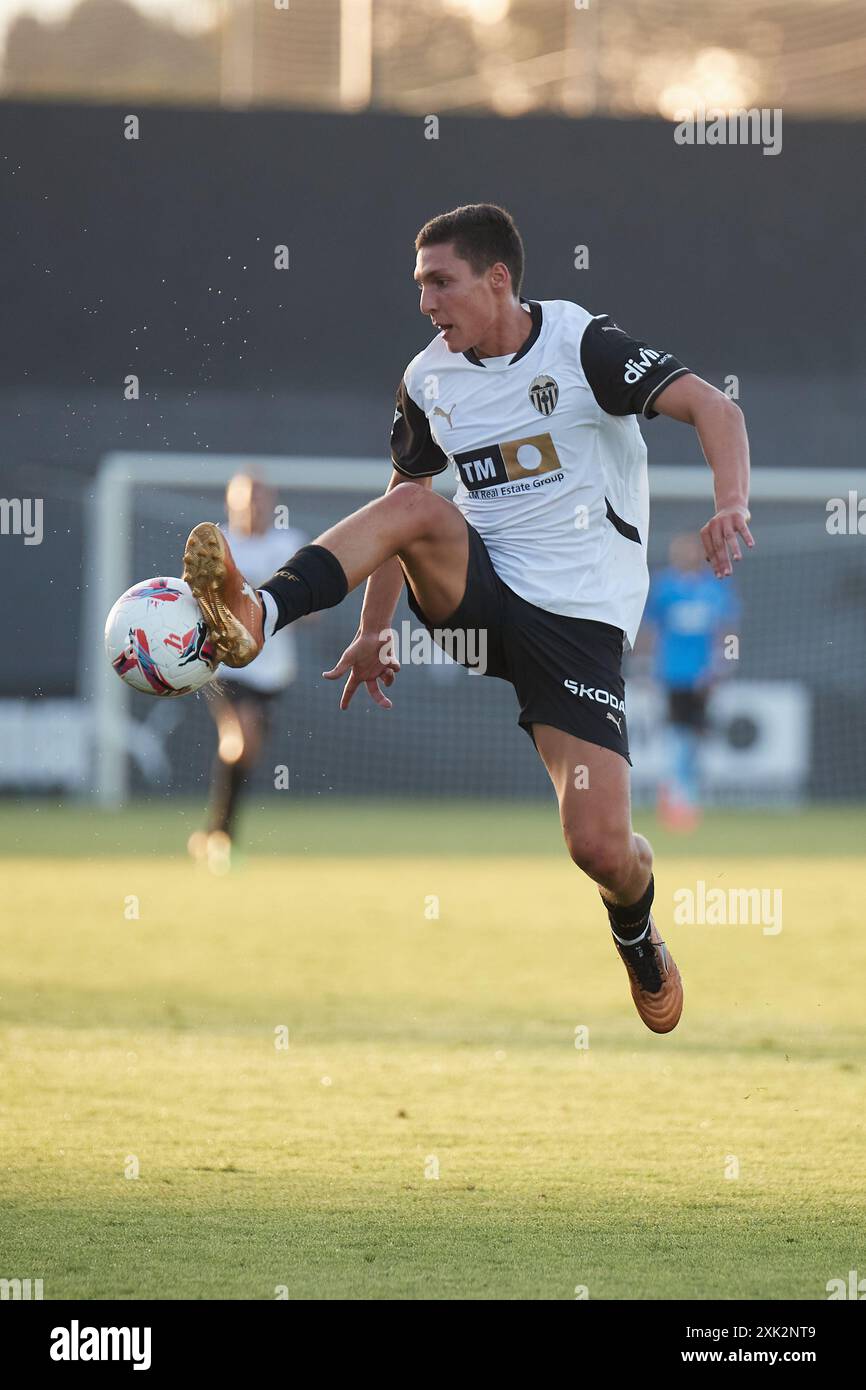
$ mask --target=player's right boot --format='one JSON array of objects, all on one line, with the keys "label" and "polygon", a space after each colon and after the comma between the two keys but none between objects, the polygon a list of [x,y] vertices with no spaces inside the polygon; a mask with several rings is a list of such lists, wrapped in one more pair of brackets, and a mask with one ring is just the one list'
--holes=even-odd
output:
[{"label": "player's right boot", "polygon": [[216,524],[204,522],[197,525],[189,535],[184,552],[183,578],[188,584],[202,611],[219,660],[229,667],[243,667],[253,661],[264,645],[264,610],[262,602],[255,590],[237,568],[225,535]]},{"label": "player's right boot", "polygon": [[642,1020],[649,1029],[657,1033],[667,1033],[675,1028],[681,1016],[683,1004],[683,988],[679,970],[650,916],[648,933],[637,942],[624,944],[614,936],[614,944],[627,969],[634,1003]]}]

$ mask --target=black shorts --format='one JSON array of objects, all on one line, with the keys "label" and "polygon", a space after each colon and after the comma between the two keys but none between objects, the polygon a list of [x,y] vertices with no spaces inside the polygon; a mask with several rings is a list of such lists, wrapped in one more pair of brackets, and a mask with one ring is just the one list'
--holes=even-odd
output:
[{"label": "black shorts", "polygon": [[699,733],[707,731],[707,704],[709,691],[705,688],[668,688],[668,710],[670,723],[687,728]]},{"label": "black shorts", "polygon": [[532,738],[532,724],[545,724],[621,754],[631,765],[624,705],[625,687],[621,669],[624,635],[620,628],[594,620],[557,615],[535,606],[516,594],[497,574],[480,534],[469,523],[469,562],[466,588],[462,601],[446,622],[435,626],[429,623],[407,582],[408,605],[439,645],[455,660],[468,667],[476,666],[484,674],[507,680],[514,686],[520,706],[519,723]]},{"label": "black shorts", "polygon": [[280,692],[275,690],[261,690],[228,678],[218,680],[219,693],[233,705],[247,703],[254,706],[262,717],[269,716],[271,705]]}]

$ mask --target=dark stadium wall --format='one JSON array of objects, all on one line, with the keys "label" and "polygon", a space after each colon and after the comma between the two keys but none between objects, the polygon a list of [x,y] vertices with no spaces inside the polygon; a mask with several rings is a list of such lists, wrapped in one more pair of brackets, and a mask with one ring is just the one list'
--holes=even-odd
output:
[{"label": "dark stadium wall", "polygon": [[[382,455],[387,477],[385,445],[396,384],[406,363],[429,338],[411,278],[414,233],[430,215],[461,202],[496,199],[514,211],[527,246],[526,294],[575,299],[673,352],[718,386],[736,375],[757,463],[790,467],[859,461],[864,411],[860,169],[864,123],[785,123],[782,153],[765,157],[759,147],[678,147],[666,122],[441,116],[437,140],[426,139],[423,117],[38,104],[0,102],[0,142],[6,158],[0,259],[7,330],[0,341],[3,496],[44,496],[46,541],[42,547],[0,546],[0,583],[22,590],[15,669],[0,672],[2,691],[72,688],[79,611],[83,504],[99,458],[112,448]],[[693,433],[661,419],[646,427],[652,461],[684,464],[700,458]],[[124,377],[139,376],[140,399],[124,400]],[[124,139],[124,117],[139,117],[139,139]],[[273,267],[277,245],[288,246],[289,269]],[[575,247],[588,247],[588,269],[575,269]],[[50,652],[41,626],[47,611],[53,616]]]},{"label": "dark stadium wall", "polygon": [[[671,125],[660,121],[441,118],[438,140],[427,140],[422,117],[141,109],[139,139],[124,139],[124,108],[6,104],[0,110],[9,202],[5,218],[7,310],[18,328],[3,340],[0,375],[4,384],[111,387],[121,366],[139,365],[149,390],[339,391],[346,384],[381,392],[425,339],[411,279],[413,233],[430,214],[461,202],[491,198],[511,207],[523,231],[528,252],[526,292],[537,297],[574,297],[596,311],[607,310],[710,372],[736,372],[745,384],[757,373],[848,371],[863,361],[862,335],[851,311],[852,276],[860,258],[862,226],[857,174],[862,157],[864,126],[785,124],[782,152],[768,158],[759,147],[690,147],[675,145]],[[289,247],[290,269],[275,271],[273,247]],[[576,245],[589,248],[589,269],[574,269]]]},{"label": "dark stadium wall", "polygon": [[[376,453],[390,418],[392,392],[407,360],[429,339],[411,278],[414,232],[430,214],[463,201],[495,198],[514,210],[527,245],[526,292],[534,297],[571,297],[670,350],[718,385],[735,375],[760,461],[795,466],[832,458],[854,463],[864,408],[864,344],[855,305],[862,298],[860,166],[864,123],[786,124],[781,154],[766,157],[759,147],[679,147],[664,121],[441,118],[438,140],[426,140],[424,119],[400,116],[140,109],[138,140],[124,139],[125,108],[0,103],[0,134],[7,167],[1,267],[8,331],[0,342],[0,378],[8,454],[89,472],[106,447],[289,449]],[[655,453],[672,462],[694,459],[694,441],[666,422],[652,427]],[[140,400],[124,401],[123,378],[132,371],[140,377]],[[288,246],[289,269],[274,269],[276,245]],[[588,247],[588,268],[574,269],[575,247]]]}]

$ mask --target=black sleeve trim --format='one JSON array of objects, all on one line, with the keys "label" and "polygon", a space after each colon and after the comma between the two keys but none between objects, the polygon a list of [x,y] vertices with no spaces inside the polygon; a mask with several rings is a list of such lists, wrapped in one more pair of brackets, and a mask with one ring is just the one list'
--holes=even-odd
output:
[{"label": "black sleeve trim", "polygon": [[435,476],[444,471],[444,467],[426,472],[419,472],[415,471],[409,472],[404,468],[397,464],[391,459],[392,465],[395,471],[408,478],[416,479]]},{"label": "black sleeve trim", "polygon": [[670,353],[657,350],[644,341],[635,339],[624,330],[608,315],[599,315],[587,325],[580,343],[580,359],[582,370],[598,404],[606,413],[618,416],[643,414],[648,420],[659,414],[651,409],[652,402],[663,388],[677,377],[691,371]]},{"label": "black sleeve trim", "polygon": [[661,392],[674,380],[685,374],[691,374],[689,368],[681,366],[674,370],[663,380],[653,387],[644,404],[643,414],[647,419],[656,418],[659,412],[649,408]]},{"label": "black sleeve trim", "polygon": [[392,464],[396,471],[409,478],[420,478],[433,476],[444,471],[448,464],[448,458],[432,438],[427,417],[406,390],[405,381],[401,381],[397,391],[396,406],[390,437],[390,451]]}]

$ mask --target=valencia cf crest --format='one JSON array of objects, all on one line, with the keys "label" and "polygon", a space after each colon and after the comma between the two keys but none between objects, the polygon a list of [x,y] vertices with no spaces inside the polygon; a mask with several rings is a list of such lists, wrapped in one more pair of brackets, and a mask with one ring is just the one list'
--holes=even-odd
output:
[{"label": "valencia cf crest", "polygon": [[547,375],[540,375],[533,380],[528,391],[529,397],[535,409],[545,416],[549,416],[554,410],[558,400],[559,388],[555,380]]}]

